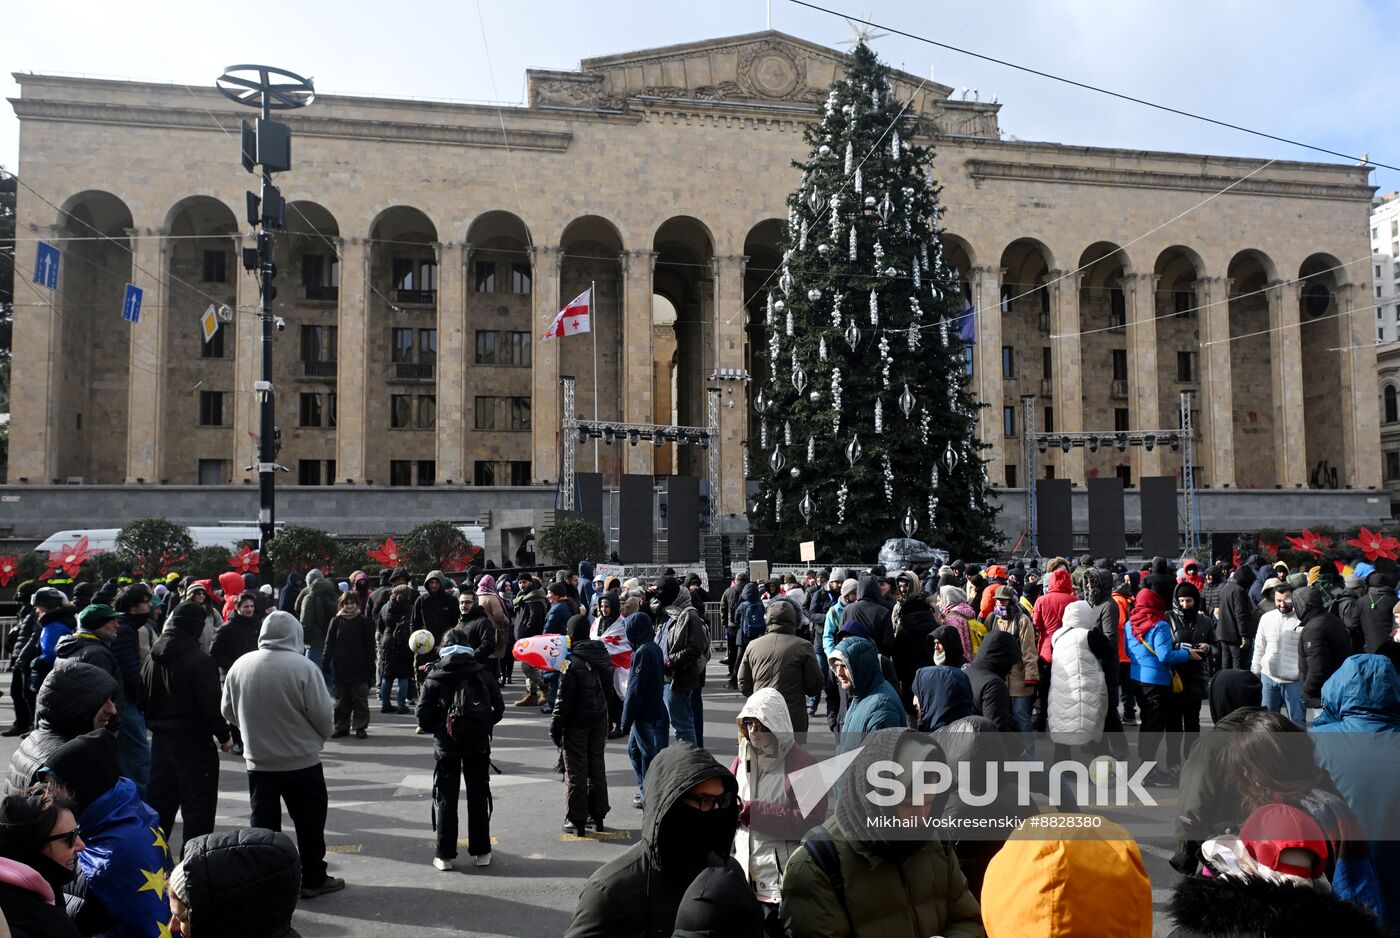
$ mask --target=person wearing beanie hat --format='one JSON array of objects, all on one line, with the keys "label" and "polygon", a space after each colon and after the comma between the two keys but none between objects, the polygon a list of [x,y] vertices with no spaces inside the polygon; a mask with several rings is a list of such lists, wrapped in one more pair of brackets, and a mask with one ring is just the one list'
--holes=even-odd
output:
[{"label": "person wearing beanie hat", "polygon": [[78,938],[81,934],[77,924],[65,913],[64,890],[75,879],[79,854],[85,847],[72,805],[65,792],[53,785],[41,785],[14,792],[0,799],[0,912],[12,934],[48,938]]},{"label": "person wearing beanie hat", "polygon": [[118,712],[112,698],[118,693],[118,682],[105,671],[81,661],[60,660],[45,679],[36,698],[35,729],[23,738],[10,758],[8,784],[11,791],[22,790],[40,780],[40,773],[51,755],[65,742],[95,729],[106,730]]},{"label": "person wearing beanie hat", "polygon": [[691,591],[681,588],[674,576],[662,577],[659,590],[658,643],[664,651],[671,680],[664,692],[669,718],[677,739],[704,748],[703,693],[706,667],[710,654],[710,642],[708,629],[699,611],[693,606]]},{"label": "person wearing beanie hat", "polygon": [[913,785],[904,785],[905,797],[894,805],[884,806],[886,790],[870,780],[875,763],[893,762],[901,766],[900,778],[909,779],[918,763],[942,760],[942,750],[927,736],[899,726],[867,735],[841,782],[833,817],[808,833],[790,859],[783,881],[781,913],[791,938],[898,935],[973,938],[984,934],[978,902],[970,891],[950,842],[930,835],[918,822],[923,817],[941,817],[946,796],[916,800]]},{"label": "person wearing beanie hat", "polygon": [[142,670],[147,699],[146,719],[151,733],[151,776],[147,788],[147,802],[155,809],[168,836],[173,834],[176,811],[183,815],[183,838],[185,842],[213,830],[217,811],[219,762],[217,750],[230,751],[232,743],[228,726],[220,713],[219,671],[212,658],[200,648],[200,638],[206,623],[205,606],[185,601],[174,609]]},{"label": "person wearing beanie hat", "polygon": [[672,938],[764,938],[764,911],[744,877],[725,865],[705,868],[691,883],[681,898],[677,911]]},{"label": "person wearing beanie hat", "polygon": [[303,653],[305,644],[300,623],[292,615],[278,611],[269,614],[261,627],[258,650],[240,658],[225,676],[221,705],[222,717],[240,730],[244,741],[244,759],[248,774],[251,826],[281,830],[283,799],[295,826],[302,867],[302,898],[310,898],[345,888],[343,879],[327,876],[324,831],[328,800],[320,751],[334,729],[333,706],[321,668]]},{"label": "person wearing beanie hat", "polygon": [[249,828],[206,835],[188,843],[181,863],[173,869],[168,882],[170,933],[198,938],[300,938],[291,923],[297,900],[302,867],[296,848],[286,834],[265,829]]}]

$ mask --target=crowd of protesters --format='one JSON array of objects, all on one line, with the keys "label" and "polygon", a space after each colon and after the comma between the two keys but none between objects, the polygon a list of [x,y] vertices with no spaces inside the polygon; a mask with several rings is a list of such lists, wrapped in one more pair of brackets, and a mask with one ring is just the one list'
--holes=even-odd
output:
[{"label": "crowd of protesters", "polygon": [[[726,766],[706,751],[704,713],[712,643],[700,577],[595,578],[590,564],[548,576],[382,570],[377,587],[359,570],[338,584],[319,570],[290,573],[279,593],[230,573],[214,581],[110,582],[97,589],[20,586],[21,617],[12,638],[16,749],[0,811],[0,911],[20,935],[191,934],[290,935],[295,904],[345,887],[325,866],[328,797],[320,750],[330,738],[369,738],[376,685],[380,711],[415,714],[418,733],[433,737],[433,867],[448,872],[457,863],[459,792],[466,785],[466,851],[477,868],[491,864],[491,736],[509,706],[540,711],[559,755],[565,840],[606,832],[609,814],[607,743],[624,738],[642,818],[641,840],[596,871],[582,890],[568,935],[1150,935],[1153,895],[1134,838],[1107,821],[1096,836],[1063,839],[1022,826],[987,839],[889,833],[933,817],[1000,820],[1080,810],[1072,785],[1036,778],[1037,805],[1000,797],[877,800],[869,768],[881,761],[907,767],[932,760],[981,765],[985,773],[1036,754],[1037,732],[1048,733],[1055,760],[1113,758],[1122,767],[1151,764],[1145,784],[1181,789],[1170,913],[1181,936],[1294,933],[1305,922],[1352,934],[1400,934],[1400,853],[1384,834],[1400,817],[1392,779],[1349,740],[1400,732],[1396,591],[1392,575],[1358,563],[1344,578],[1260,562],[1126,565],[1086,558],[903,571],[830,569],[755,583],[741,573],[716,598],[725,635],[724,678],[744,699],[734,729],[739,753]],[[220,750],[243,756],[250,796],[249,828],[215,833]],[[516,659],[517,642],[551,634],[566,641],[566,661],[555,669]],[[845,753],[846,770],[837,784],[809,785],[819,750]],[[280,833],[283,804],[295,827],[295,842]],[[164,891],[133,887],[159,873]],[[813,735],[819,714],[831,736]]]}]

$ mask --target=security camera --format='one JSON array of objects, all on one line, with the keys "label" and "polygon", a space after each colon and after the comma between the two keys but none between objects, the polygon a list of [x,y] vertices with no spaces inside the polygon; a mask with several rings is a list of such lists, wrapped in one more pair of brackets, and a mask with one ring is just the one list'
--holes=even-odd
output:
[{"label": "security camera", "polygon": [[286,330],[287,326],[286,320],[282,317],[274,317],[274,323],[277,331],[281,332]]}]

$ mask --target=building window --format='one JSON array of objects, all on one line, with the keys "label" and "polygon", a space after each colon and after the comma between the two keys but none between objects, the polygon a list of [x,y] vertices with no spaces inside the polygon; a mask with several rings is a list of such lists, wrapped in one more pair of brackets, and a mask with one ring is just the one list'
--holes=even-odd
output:
[{"label": "building window", "polygon": [[1009,285],[1005,285],[1001,288],[1000,301],[1001,313],[1006,314],[1010,312],[1011,303],[1011,299],[1013,295],[1012,289]]},{"label": "building window", "polygon": [[488,365],[495,364],[495,352],[497,333],[493,331],[478,330],[476,334],[475,357],[475,363],[481,365]]},{"label": "building window", "polygon": [[490,462],[478,461],[474,465],[474,484],[480,486],[492,486],[496,484],[495,479],[495,464]]},{"label": "building window", "polygon": [[1387,451],[1385,454],[1385,481],[1395,481],[1400,480],[1400,451]]},{"label": "building window", "polygon": [[435,482],[435,460],[416,460],[417,485],[422,486],[432,486]]},{"label": "building window", "polygon": [[1005,464],[1005,483],[1007,488],[1015,488],[1017,485],[1017,467],[1013,464]]},{"label": "building window", "polygon": [[1127,353],[1125,349],[1113,349],[1111,352],[1111,358],[1112,378],[1116,381],[1126,381],[1128,378],[1128,366]]},{"label": "building window", "polygon": [[1002,357],[1003,379],[1015,379],[1015,363],[1014,348],[1011,346],[1002,346]]},{"label": "building window", "polygon": [[224,403],[225,393],[217,391],[201,391],[199,395],[199,425],[207,427],[224,427]]},{"label": "building window", "polygon": [[1049,433],[1054,432],[1054,409],[1051,405],[1044,408],[1044,432]]},{"label": "building window", "polygon": [[321,393],[300,393],[299,398],[299,426],[306,428],[317,428],[325,425],[325,417]]},{"label": "building window", "polygon": [[1393,385],[1387,385],[1384,390],[1383,394],[1384,402],[1384,418],[1386,423],[1394,423],[1400,420],[1400,402],[1397,401],[1397,388]]},{"label": "building window", "polygon": [[1118,287],[1112,287],[1109,295],[1110,303],[1110,326],[1116,328],[1126,326],[1126,303],[1124,291]]},{"label": "building window", "polygon": [[417,415],[416,428],[421,429],[431,429],[435,427],[436,421],[436,395],[418,395],[417,400]]},{"label": "building window", "polygon": [[208,283],[226,283],[226,253],[220,250],[205,250],[203,254],[202,269],[202,281]]},{"label": "building window", "polygon": [[1378,285],[1375,288],[1375,295],[1378,299],[1382,297],[1382,286]]},{"label": "building window", "polygon": [[514,397],[510,399],[511,415],[511,430],[519,431],[530,429],[531,409],[531,402],[529,398],[523,397]]},{"label": "building window", "polygon": [[529,367],[531,363],[531,334],[526,331],[499,332],[479,329],[476,333],[475,352],[475,363],[483,365],[503,365]]},{"label": "building window", "polygon": [[1115,432],[1126,432],[1130,430],[1130,420],[1128,408],[1114,408],[1114,426]]},{"label": "building window", "polygon": [[1177,290],[1173,292],[1174,313],[1177,318],[1195,318],[1197,312],[1194,294],[1189,290]]},{"label": "building window", "polygon": [[390,460],[390,486],[411,486],[413,465],[412,460]]},{"label": "building window", "polygon": [[518,295],[526,295],[531,294],[532,278],[531,268],[528,264],[516,263],[512,265],[511,286],[511,292]]},{"label": "building window", "polygon": [[332,362],[337,360],[337,325],[301,325],[300,330],[300,350],[302,362]]},{"label": "building window", "polygon": [[229,328],[227,324],[221,324],[212,337],[201,344],[201,358],[208,359],[223,359],[225,355],[225,332]]},{"label": "building window", "polygon": [[476,261],[474,268],[474,290],[478,293],[495,293],[495,283],[496,263],[491,261]]},{"label": "building window", "polygon": [[1391,223],[1391,237],[1400,237],[1400,219],[1393,219]]},{"label": "building window", "polygon": [[1039,289],[1040,301],[1040,312],[1047,317],[1051,311],[1051,300],[1050,293],[1047,287],[1043,287]]},{"label": "building window", "polygon": [[531,362],[532,334],[527,331],[513,331],[503,334],[509,341],[510,361],[505,363],[514,366],[529,367]]},{"label": "building window", "polygon": [[509,462],[510,472],[510,484],[513,486],[527,486],[531,484],[531,462],[527,460],[523,461],[513,461]]},{"label": "building window", "polygon": [[966,375],[970,377],[974,376],[975,364],[975,351],[974,346],[969,344],[964,346],[965,367]]},{"label": "building window", "polygon": [[1131,487],[1132,483],[1131,466],[1126,464],[1120,464],[1115,467],[1115,475],[1122,480],[1125,488]]},{"label": "building window", "polygon": [[326,399],[326,406],[325,410],[326,418],[326,426],[333,428],[337,425],[337,392],[330,392],[325,395]]},{"label": "building window", "polygon": [[1375,264],[1374,269],[1375,273],[1374,274],[1375,279],[1380,279],[1382,276],[1382,266],[1379,264]]},{"label": "building window", "polygon": [[222,485],[229,482],[228,461],[219,459],[199,459],[198,464],[198,485]]},{"label": "building window", "polygon": [[413,424],[413,396],[405,394],[391,395],[391,401],[390,428],[403,429],[411,428]]},{"label": "building window", "polygon": [[1052,380],[1053,374],[1052,349],[1047,346],[1042,348],[1042,376],[1043,380],[1048,381]]},{"label": "building window", "polygon": [[1016,436],[1015,423],[1016,411],[1014,406],[1003,406],[1003,435],[1008,438]]},{"label": "building window", "polygon": [[1195,371],[1195,354],[1188,351],[1177,351],[1177,381],[1181,383],[1192,383],[1196,382]]},{"label": "building window", "polygon": [[474,427],[478,430],[494,430],[496,426],[496,398],[488,396],[476,396],[475,401],[475,418]]},{"label": "building window", "polygon": [[395,290],[410,290],[431,291],[436,289],[436,263],[432,260],[400,257],[392,259],[392,277]]},{"label": "building window", "polygon": [[391,363],[408,363],[413,361],[414,343],[414,330],[410,328],[392,328],[391,333]]},{"label": "building window", "polygon": [[304,459],[298,461],[298,484],[303,486],[322,485],[321,478],[322,465],[320,460],[308,460]]}]

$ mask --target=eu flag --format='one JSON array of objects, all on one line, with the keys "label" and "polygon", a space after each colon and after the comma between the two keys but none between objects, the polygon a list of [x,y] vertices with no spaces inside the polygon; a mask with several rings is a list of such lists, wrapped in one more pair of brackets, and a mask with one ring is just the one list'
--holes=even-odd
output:
[{"label": "eu flag", "polygon": [[116,922],[112,934],[123,938],[153,938],[170,933],[165,928],[170,916],[166,895],[166,878],[174,864],[154,810],[141,800],[132,781],[123,776],[115,786],[87,807],[78,818],[86,848],[78,855],[80,870],[88,881],[90,893],[98,898]]}]

